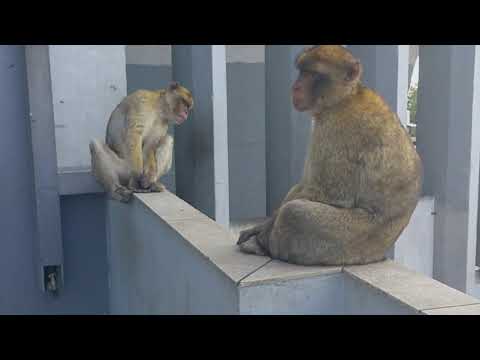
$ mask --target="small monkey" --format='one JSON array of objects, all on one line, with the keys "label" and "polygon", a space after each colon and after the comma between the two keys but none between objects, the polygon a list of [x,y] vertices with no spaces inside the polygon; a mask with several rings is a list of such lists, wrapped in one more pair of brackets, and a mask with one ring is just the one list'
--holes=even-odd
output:
[{"label": "small monkey", "polygon": [[362,65],[347,49],[338,45],[320,45],[305,50],[295,59],[299,75],[292,88],[292,99],[294,107],[299,111],[312,113],[314,124],[302,180],[290,190],[280,207],[265,223],[242,232],[237,243],[243,252],[261,255],[300,265],[358,265],[381,261],[406,227],[417,204],[421,189],[422,164],[413,143],[396,115],[376,92],[361,84]]},{"label": "small monkey", "polygon": [[91,141],[90,145],[92,172],[96,179],[105,189],[111,198],[124,202],[129,202],[134,192],[160,192],[165,190],[164,185],[158,179],[171,169],[173,148],[173,137],[167,133],[169,125],[175,124],[179,125],[186,121],[193,107],[193,98],[190,91],[176,82],[171,82],[167,88],[155,91],[139,90],[124,98],[111,114],[107,127],[105,144],[98,140]]}]

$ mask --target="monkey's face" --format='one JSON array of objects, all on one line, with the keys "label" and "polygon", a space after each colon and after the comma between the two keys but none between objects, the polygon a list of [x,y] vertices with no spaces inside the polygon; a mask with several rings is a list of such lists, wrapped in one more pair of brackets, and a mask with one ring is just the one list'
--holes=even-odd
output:
[{"label": "monkey's face", "polygon": [[299,71],[299,75],[292,88],[292,98],[293,104],[296,110],[301,112],[308,111],[318,112],[337,103],[347,96],[356,86],[359,83],[362,69],[359,61],[354,58],[351,53],[341,46],[335,45],[322,45],[309,48],[300,53],[296,60],[296,66]]},{"label": "monkey's face", "polygon": [[183,99],[179,99],[179,100],[174,111],[174,120],[177,125],[180,125],[185,122],[188,118],[191,108]]},{"label": "monkey's face", "polygon": [[169,102],[171,110],[171,119],[175,124],[180,125],[187,120],[189,115],[193,108],[194,103],[193,98],[189,90],[183,87],[176,82],[172,82],[169,86],[167,93],[168,102]]},{"label": "monkey's face", "polygon": [[297,111],[303,112],[311,110],[316,106],[316,102],[324,95],[327,94],[330,83],[328,76],[322,74],[306,71],[300,71],[299,75],[292,87],[292,101],[294,106]]}]

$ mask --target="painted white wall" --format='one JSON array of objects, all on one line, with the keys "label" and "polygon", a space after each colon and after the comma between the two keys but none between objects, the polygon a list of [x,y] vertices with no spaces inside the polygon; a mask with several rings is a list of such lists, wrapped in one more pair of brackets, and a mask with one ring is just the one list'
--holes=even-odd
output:
[{"label": "painted white wall", "polygon": [[90,162],[89,141],[94,138],[104,139],[106,126],[110,113],[126,94],[125,45],[51,45],[50,50],[50,62],[57,156],[58,169],[60,173],[67,172],[85,171],[90,169]]}]

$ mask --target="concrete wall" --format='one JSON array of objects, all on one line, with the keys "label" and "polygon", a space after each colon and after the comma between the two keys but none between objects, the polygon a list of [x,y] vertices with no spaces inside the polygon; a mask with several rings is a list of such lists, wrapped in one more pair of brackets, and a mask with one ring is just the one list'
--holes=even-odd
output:
[{"label": "concrete wall", "polygon": [[476,299],[390,261],[363,266],[336,267],[314,266],[298,266],[264,257],[242,254],[235,244],[235,238],[230,232],[171,193],[165,192],[156,194],[137,194],[132,203],[127,205],[112,201],[108,201],[108,249],[111,314],[242,314],[252,315],[303,314],[425,314],[429,311],[450,307],[479,314],[480,300]]},{"label": "concrete wall", "polygon": [[27,91],[24,46],[0,46],[0,107],[3,113],[0,119],[3,129],[0,133],[0,167],[9,170],[1,173],[0,186],[5,190],[3,199],[0,203],[0,240],[1,245],[0,258],[0,314],[101,314],[107,312],[106,254],[102,199],[92,195],[73,198],[65,197],[61,199],[63,237],[65,268],[65,288],[58,298],[51,298],[41,291],[34,263],[34,241],[36,236],[35,221],[35,197],[33,179],[33,168]]},{"label": "concrete wall", "polygon": [[136,200],[131,206],[109,201],[109,237],[108,241],[110,294],[110,314],[165,314],[169,315],[182,314],[237,314],[238,304],[235,284],[217,268],[211,265],[210,260],[197,251],[192,251],[191,245],[181,240],[181,236],[157,217],[152,211]]},{"label": "concrete wall", "polygon": [[434,199],[430,197],[421,198],[417,207],[410,220],[409,224],[400,236],[395,245],[395,249],[392,256],[395,261],[414,271],[433,277],[433,256],[434,240],[433,236],[435,216]]}]

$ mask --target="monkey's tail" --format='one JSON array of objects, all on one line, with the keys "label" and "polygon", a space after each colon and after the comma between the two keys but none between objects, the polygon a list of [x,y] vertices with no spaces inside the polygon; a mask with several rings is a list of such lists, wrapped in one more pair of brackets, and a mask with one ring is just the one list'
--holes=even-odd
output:
[{"label": "monkey's tail", "polygon": [[95,152],[100,150],[103,147],[98,139],[94,139],[90,141],[89,146],[89,147],[91,154],[95,153]]}]

